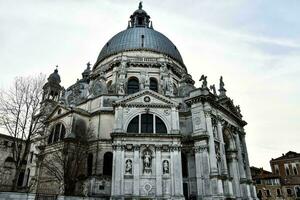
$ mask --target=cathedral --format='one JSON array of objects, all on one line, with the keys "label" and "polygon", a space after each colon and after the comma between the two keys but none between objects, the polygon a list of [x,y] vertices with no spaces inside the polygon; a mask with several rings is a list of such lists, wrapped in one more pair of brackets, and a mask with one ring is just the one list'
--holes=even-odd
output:
[{"label": "cathedral", "polygon": [[[244,127],[247,123],[243,119],[240,109],[226,93],[225,85],[221,76],[218,88],[207,83],[207,76],[201,75],[201,87],[195,87],[193,78],[189,73],[177,47],[163,34],[155,30],[148,14],[140,3],[137,10],[130,16],[126,29],[118,33],[105,43],[94,65],[88,64],[82,74],[82,78],[66,89],[60,85],[61,79],[57,68],[51,75],[43,88],[42,112],[45,117],[45,129],[43,134],[32,141],[31,150],[37,156],[27,167],[29,171],[27,182],[33,186],[35,193],[64,195],[70,188],[68,184],[73,185],[74,195],[103,199],[244,199],[257,199],[255,188],[251,179]],[[76,152],[78,156],[68,163],[59,164],[54,155],[59,150],[63,156]],[[61,178],[57,171],[60,167],[66,167]],[[78,172],[71,174],[66,174],[77,168]],[[80,143],[85,146],[75,146]],[[64,181],[71,178],[71,182]]]}]

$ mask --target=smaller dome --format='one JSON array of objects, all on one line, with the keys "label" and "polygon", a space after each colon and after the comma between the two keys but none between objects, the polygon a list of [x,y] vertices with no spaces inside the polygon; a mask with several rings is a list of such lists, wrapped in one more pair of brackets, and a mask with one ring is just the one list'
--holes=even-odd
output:
[{"label": "smaller dome", "polygon": [[55,83],[59,84],[61,81],[60,77],[58,73],[58,71],[56,68],[53,73],[49,75],[51,76],[48,77],[48,82],[51,83]]}]

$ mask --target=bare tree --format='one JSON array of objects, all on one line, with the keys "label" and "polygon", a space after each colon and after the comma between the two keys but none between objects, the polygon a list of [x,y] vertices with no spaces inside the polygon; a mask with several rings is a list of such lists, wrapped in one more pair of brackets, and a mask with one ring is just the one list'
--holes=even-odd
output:
[{"label": "bare tree", "polygon": [[[77,191],[76,191],[76,184],[81,180],[87,178],[87,174],[85,169],[87,161],[88,149],[88,145],[93,139],[93,128],[89,127],[87,130],[84,128],[79,131],[78,126],[85,127],[85,125],[77,122],[81,121],[81,120],[74,121],[73,127],[78,131],[75,131],[74,138],[66,138],[62,141],[52,146],[50,150],[44,147],[39,155],[39,159],[41,164],[40,169],[40,178],[46,180],[47,183],[50,180],[54,181],[59,186],[60,194],[66,196],[75,195]],[[42,182],[40,182],[38,187],[39,187],[43,190]],[[43,192],[42,190],[37,192]]]},{"label": "bare tree", "polygon": [[88,150],[87,143],[80,140],[74,140],[70,141],[66,140],[59,144],[57,146],[53,151],[43,155],[43,160],[41,163],[41,172],[59,185],[59,189],[61,194],[67,196],[74,195],[76,191],[75,192],[76,187],[76,183],[78,183],[79,179],[85,177],[85,171],[84,171]]},{"label": "bare tree", "polygon": [[43,116],[40,112],[40,105],[42,98],[43,89],[42,88],[44,84],[46,79],[45,75],[41,74],[37,76],[25,77],[17,77],[14,82],[10,88],[6,90],[2,90],[0,94],[0,126],[6,130],[7,134],[13,137],[12,154],[16,171],[13,181],[12,190],[16,190],[17,186],[17,181],[20,173],[22,169],[22,164],[26,159],[28,155],[30,148],[30,142],[33,137],[43,131],[43,123],[41,123],[42,117]]}]

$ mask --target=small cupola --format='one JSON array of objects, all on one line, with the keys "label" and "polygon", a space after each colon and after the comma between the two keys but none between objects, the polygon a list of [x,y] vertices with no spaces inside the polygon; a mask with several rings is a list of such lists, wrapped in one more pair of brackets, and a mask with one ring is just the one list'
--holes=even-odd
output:
[{"label": "small cupola", "polygon": [[52,74],[50,74],[47,80],[48,80],[44,86],[43,87],[43,101],[46,100],[58,101],[59,99],[60,93],[62,89],[62,88],[60,85],[61,80],[59,75],[58,72],[58,66],[56,66],[56,68]]},{"label": "small cupola", "polygon": [[140,2],[139,5],[138,9],[130,16],[130,20],[128,24],[128,28],[139,27],[152,28],[152,24],[150,20],[150,16],[147,13],[147,12],[142,9],[142,2]]}]

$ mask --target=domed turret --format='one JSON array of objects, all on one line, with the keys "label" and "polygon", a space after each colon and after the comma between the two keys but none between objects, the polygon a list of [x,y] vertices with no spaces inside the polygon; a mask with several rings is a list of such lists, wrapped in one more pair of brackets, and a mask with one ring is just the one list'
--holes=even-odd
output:
[{"label": "domed turret", "polygon": [[43,101],[46,100],[55,101],[53,102],[58,102],[60,94],[60,92],[62,89],[62,87],[60,85],[61,80],[60,78],[60,74],[59,76],[57,67],[59,66],[56,66],[56,68],[53,73],[49,75],[48,80],[47,78],[48,82],[43,86],[43,92],[44,90],[43,97]]},{"label": "domed turret", "polygon": [[53,73],[49,75],[48,80],[49,84],[51,81],[51,83],[55,83],[60,84],[61,80],[59,74],[58,75],[58,71],[56,68]]}]

